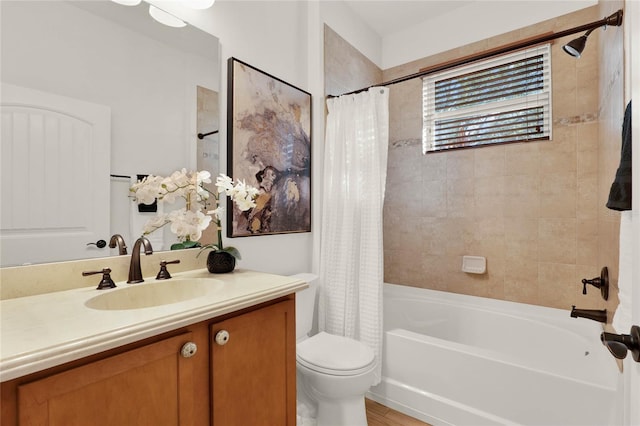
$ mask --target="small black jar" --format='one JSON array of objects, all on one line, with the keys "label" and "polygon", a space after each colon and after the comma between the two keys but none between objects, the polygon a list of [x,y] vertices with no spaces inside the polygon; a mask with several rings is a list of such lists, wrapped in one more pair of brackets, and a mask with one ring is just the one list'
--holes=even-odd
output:
[{"label": "small black jar", "polygon": [[235,257],[227,252],[221,251],[217,252],[212,250],[208,255],[207,260],[207,268],[210,273],[227,273],[231,272],[235,269],[235,265],[236,261]]}]

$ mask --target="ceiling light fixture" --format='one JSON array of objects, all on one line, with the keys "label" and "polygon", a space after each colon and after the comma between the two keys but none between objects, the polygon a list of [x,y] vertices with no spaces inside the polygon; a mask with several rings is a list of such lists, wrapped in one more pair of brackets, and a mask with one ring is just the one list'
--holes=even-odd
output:
[{"label": "ceiling light fixture", "polygon": [[563,46],[563,50],[568,54],[576,58],[580,58],[583,51],[585,47],[587,39],[591,32],[598,28],[603,27],[606,29],[607,25],[616,26],[620,26],[622,23],[623,14],[622,10],[618,10],[618,11],[606,18],[601,21],[601,25],[594,28],[589,29],[585,34],[571,41]]},{"label": "ceiling light fixture", "polygon": [[126,6],[136,6],[141,3],[141,0],[112,0],[113,2]]},{"label": "ceiling light fixture", "polygon": [[149,13],[156,21],[168,26],[178,28],[186,26],[185,22],[171,14],[155,6],[151,5],[149,7]]},{"label": "ceiling light fixture", "polygon": [[193,9],[207,9],[211,7],[214,4],[215,0],[186,0],[185,4],[189,7]]}]

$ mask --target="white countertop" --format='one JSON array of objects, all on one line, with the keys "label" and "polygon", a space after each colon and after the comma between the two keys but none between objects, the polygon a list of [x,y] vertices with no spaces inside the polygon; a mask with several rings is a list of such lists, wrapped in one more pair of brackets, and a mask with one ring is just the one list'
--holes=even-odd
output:
[{"label": "white countertop", "polygon": [[98,310],[84,306],[88,300],[105,292],[116,292],[132,286],[154,285],[155,279],[146,278],[144,283],[136,284],[117,283],[117,289],[97,291],[95,286],[0,301],[0,381],[6,381],[133,342],[290,294],[307,287],[306,283],[297,278],[240,270],[227,274],[211,274],[205,269],[187,272],[172,274],[173,278],[205,278],[222,281],[211,294],[185,301],[147,308],[120,310]]}]

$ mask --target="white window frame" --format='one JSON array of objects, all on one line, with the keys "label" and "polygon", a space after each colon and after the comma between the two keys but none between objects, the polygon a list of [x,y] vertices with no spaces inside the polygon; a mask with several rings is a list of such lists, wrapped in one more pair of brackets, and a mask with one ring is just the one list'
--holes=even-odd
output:
[{"label": "white window frame", "polygon": [[[523,142],[552,139],[552,98],[551,65],[551,48],[550,43],[515,52],[434,73],[423,78],[423,133],[422,137],[424,153],[435,152],[450,149],[473,147],[515,142]],[[454,110],[446,111],[435,111],[435,84],[440,81],[449,79],[512,62],[543,54],[543,87],[541,91],[509,99],[504,99],[466,107],[460,107]],[[541,136],[533,138],[523,139],[514,135],[514,139],[490,140],[479,142],[457,142],[453,144],[438,144],[434,135],[437,122],[443,120],[470,117],[476,117],[534,107],[543,107],[544,123]]]}]

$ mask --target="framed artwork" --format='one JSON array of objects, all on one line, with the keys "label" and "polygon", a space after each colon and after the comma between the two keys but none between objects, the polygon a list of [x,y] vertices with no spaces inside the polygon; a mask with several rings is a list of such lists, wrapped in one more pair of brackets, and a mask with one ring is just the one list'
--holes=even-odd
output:
[{"label": "framed artwork", "polygon": [[309,232],[311,231],[311,94],[232,57],[228,61],[227,171],[232,178],[242,180],[260,190],[255,207],[245,212],[240,211],[230,200],[227,205],[227,236],[234,237]]}]

